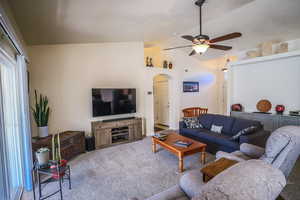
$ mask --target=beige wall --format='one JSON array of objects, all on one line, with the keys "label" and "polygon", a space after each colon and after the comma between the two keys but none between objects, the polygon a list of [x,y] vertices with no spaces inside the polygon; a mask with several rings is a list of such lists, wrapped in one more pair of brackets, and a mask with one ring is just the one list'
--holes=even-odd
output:
[{"label": "beige wall", "polygon": [[[137,115],[144,116],[143,104],[143,91],[140,74],[143,67],[143,43],[136,42],[130,43],[114,43],[92,44],[61,45],[33,46],[29,46],[29,53],[31,61],[30,68],[31,93],[36,89],[49,97],[51,112],[49,124],[50,132],[56,131],[57,129],[64,130],[85,130],[88,134],[91,130],[90,126],[91,120],[103,119],[101,118],[92,118],[91,91],[92,88],[103,88],[107,87],[120,88],[137,88]],[[34,124],[32,132],[36,133],[36,127]]]},{"label": "beige wall", "polygon": [[164,60],[162,52],[160,47],[159,46],[156,46],[152,47],[144,48],[144,54],[145,66],[146,64],[146,58],[149,57],[153,59],[153,63],[154,67],[161,67],[162,69],[163,65],[163,62]]},{"label": "beige wall", "polygon": [[[127,87],[137,88],[137,116],[144,117],[146,124],[146,131],[147,135],[153,134],[154,116],[153,94],[147,92],[153,92],[153,78],[160,73],[169,76],[170,114],[170,127],[174,129],[178,128],[178,122],[180,119],[182,109],[186,107],[197,106],[208,107],[211,113],[218,113],[218,87],[217,83],[218,75],[216,69],[202,65],[198,60],[179,51],[165,53],[160,56],[173,61],[174,70],[170,70],[159,68],[149,68],[145,67],[144,58],[144,48],[142,42],[130,42],[126,43],[77,44],[76,44],[65,45],[30,46],[28,49],[31,62],[30,67],[31,95],[35,89],[36,89],[49,97],[50,105],[52,110],[49,123],[50,132],[68,130],[83,130],[87,133],[91,133],[91,127],[90,125],[92,120],[100,120],[108,118],[93,118],[91,107],[91,88],[113,87],[118,88]],[[196,80],[200,82],[200,92],[191,94],[182,93],[182,81]],[[33,122],[33,130],[35,136],[36,134],[36,126]],[[127,116],[112,116],[111,118]]]}]

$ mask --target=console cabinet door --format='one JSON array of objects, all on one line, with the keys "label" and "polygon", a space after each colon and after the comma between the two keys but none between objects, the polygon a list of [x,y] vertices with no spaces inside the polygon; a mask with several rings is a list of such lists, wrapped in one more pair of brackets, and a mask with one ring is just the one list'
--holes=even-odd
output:
[{"label": "console cabinet door", "polygon": [[142,121],[140,120],[139,119],[135,125],[134,133],[135,135],[135,139],[137,140],[142,139]]},{"label": "console cabinet door", "polygon": [[281,116],[280,119],[279,123],[279,127],[291,125],[300,126],[300,117],[288,116]]},{"label": "console cabinet door", "polygon": [[95,134],[96,135],[95,139],[96,137],[96,147],[99,148],[104,147],[110,145],[111,145],[112,141],[111,143],[111,130],[109,129],[98,129]]},{"label": "console cabinet door", "polygon": [[271,131],[275,131],[273,130],[277,129],[278,125],[278,120],[276,116],[265,114],[254,114],[253,120],[256,120],[261,122],[264,126],[264,130]]}]

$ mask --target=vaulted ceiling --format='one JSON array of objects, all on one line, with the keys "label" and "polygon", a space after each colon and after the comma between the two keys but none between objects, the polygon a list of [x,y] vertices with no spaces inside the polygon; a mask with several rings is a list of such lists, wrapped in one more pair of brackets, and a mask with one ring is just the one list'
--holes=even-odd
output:
[{"label": "vaulted ceiling", "polygon": [[[91,0],[10,0],[9,3],[15,16],[18,25],[28,45],[80,43],[111,42],[143,41],[147,43],[153,43],[167,40],[169,45],[173,46],[190,44],[186,41],[181,39],[179,35],[186,34],[198,35],[199,31],[199,13],[198,9],[194,4],[195,0]],[[232,45],[234,51],[252,48],[256,47],[259,42],[270,40],[289,40],[299,38],[300,34],[300,0],[206,0],[203,10],[204,14],[203,32],[213,37],[218,36],[237,31],[243,33],[243,37],[235,40],[223,42],[226,45]],[[214,56],[224,54],[224,52],[210,49],[205,56]],[[188,53],[190,49],[183,49]]]},{"label": "vaulted ceiling", "polygon": [[[175,34],[184,32],[198,26],[199,22],[198,9],[194,4],[195,0],[95,0],[28,0],[24,1],[18,0],[11,0],[9,1],[17,22],[26,41],[29,45],[48,44],[104,42],[143,41],[147,42],[152,41],[160,41],[171,37]],[[207,0],[205,7],[204,21],[215,20],[220,18],[254,0],[228,0],[224,1],[218,0]]]}]

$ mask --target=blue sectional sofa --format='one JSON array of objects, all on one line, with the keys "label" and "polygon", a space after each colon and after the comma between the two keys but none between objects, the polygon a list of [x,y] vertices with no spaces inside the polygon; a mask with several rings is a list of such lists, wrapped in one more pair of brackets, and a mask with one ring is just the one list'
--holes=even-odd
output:
[{"label": "blue sectional sofa", "polygon": [[[218,151],[224,151],[230,153],[234,151],[239,150],[240,145],[243,143],[247,143],[254,144],[259,146],[264,147],[267,139],[271,133],[269,131],[265,131],[261,123],[257,121],[236,118],[227,116],[211,114],[206,114],[199,117],[199,121],[203,127],[195,129],[187,128],[184,122],[182,121],[179,122],[179,133],[184,136],[188,137],[207,144],[207,151],[214,154]],[[241,130],[246,128],[250,126],[256,126],[258,129],[254,132],[247,135],[242,135],[239,139],[235,140],[230,139],[232,136],[237,134]],[[217,133],[210,131],[212,124],[219,126],[223,126],[222,133]]]}]

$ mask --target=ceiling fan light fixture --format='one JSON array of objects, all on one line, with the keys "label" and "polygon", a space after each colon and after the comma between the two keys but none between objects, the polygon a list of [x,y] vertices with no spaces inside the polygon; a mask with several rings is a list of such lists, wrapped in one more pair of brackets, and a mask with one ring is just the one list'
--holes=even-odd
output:
[{"label": "ceiling fan light fixture", "polygon": [[209,47],[209,45],[207,44],[196,44],[198,45],[194,45],[193,48],[196,52],[197,53],[205,53]]}]

